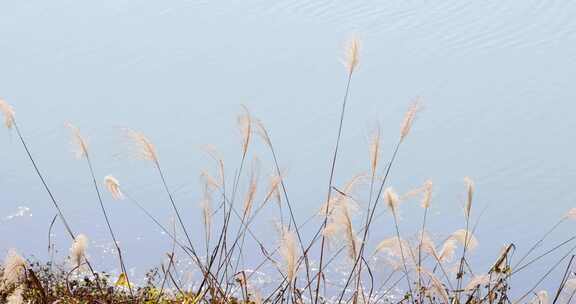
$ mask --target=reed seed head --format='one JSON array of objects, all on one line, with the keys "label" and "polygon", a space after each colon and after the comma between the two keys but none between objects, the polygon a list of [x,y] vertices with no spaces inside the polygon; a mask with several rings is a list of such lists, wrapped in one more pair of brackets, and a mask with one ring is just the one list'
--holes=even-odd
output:
[{"label": "reed seed head", "polygon": [[3,267],[4,269],[2,280],[6,285],[10,285],[20,283],[24,279],[26,270],[27,264],[25,259],[19,255],[15,249],[10,249],[7,254],[5,258]]},{"label": "reed seed head", "polygon": [[150,160],[148,161],[158,162],[158,156],[154,144],[141,132],[129,129],[125,131],[134,146],[134,150],[137,156],[138,157],[144,160]]},{"label": "reed seed head", "polygon": [[571,219],[572,220],[576,219],[576,208],[571,208],[565,215],[564,217],[567,219]]},{"label": "reed seed head", "polygon": [[15,112],[12,107],[5,100],[1,99],[0,100],[0,111],[4,116],[4,123],[6,127],[6,128],[10,129],[13,127],[15,120]]},{"label": "reed seed head", "polygon": [[237,120],[239,129],[242,137],[242,153],[245,155],[247,152],[250,143],[252,132],[252,119],[248,110],[246,106],[242,106],[243,113],[239,115]]},{"label": "reed seed head", "polygon": [[346,58],[345,63],[347,70],[350,76],[353,72],[354,72],[359,62],[359,56],[360,42],[358,38],[354,37],[349,41],[347,46],[346,49]]},{"label": "reed seed head", "polygon": [[385,189],[384,194],[385,201],[389,209],[390,209],[394,216],[398,215],[397,214],[397,209],[399,205],[400,201],[399,197],[393,189],[393,188],[390,187]]},{"label": "reed seed head", "polygon": [[464,210],[466,218],[469,219],[470,215],[473,197],[474,192],[475,188],[473,180],[469,177],[465,177],[464,180],[467,194],[465,206]]},{"label": "reed seed head", "polygon": [[80,267],[84,262],[86,259],[86,252],[88,244],[88,239],[84,234],[80,234],[75,237],[75,238],[70,249],[70,259],[72,263],[75,267]]},{"label": "reed seed head", "polygon": [[422,208],[429,208],[430,206],[431,201],[432,197],[432,190],[433,184],[431,180],[427,180],[424,184],[423,189],[423,195],[421,203]]},{"label": "reed seed head", "polygon": [[114,200],[121,200],[125,197],[124,196],[120,189],[120,185],[118,180],[117,180],[114,176],[110,175],[104,177],[104,182],[107,189],[111,194]]},{"label": "reed seed head", "polygon": [[454,232],[453,232],[451,236],[449,237],[455,240],[464,246],[469,250],[473,250],[478,246],[478,242],[476,238],[472,233],[471,231],[467,231],[466,229],[460,229]]},{"label": "reed seed head", "polygon": [[355,261],[358,255],[359,241],[354,231],[352,221],[351,211],[348,203],[339,203],[334,207],[334,211],[330,216],[330,222],[326,226],[323,232],[324,236],[333,239],[339,237],[343,239],[348,249],[348,256],[351,261]]},{"label": "reed seed head", "polygon": [[296,238],[294,232],[290,231],[285,228],[282,228],[281,242],[280,247],[280,253],[284,260],[286,275],[290,286],[294,281],[296,273],[297,259],[297,247]]},{"label": "reed seed head", "polygon": [[443,244],[438,255],[438,259],[442,262],[451,261],[454,257],[454,255],[456,252],[457,243],[456,240],[448,238]]},{"label": "reed seed head", "polygon": [[77,159],[80,159],[87,156],[88,154],[88,144],[84,137],[81,134],[79,129],[75,126],[70,123],[66,123],[65,125],[72,133],[72,143],[74,148],[73,150],[75,155]]},{"label": "reed seed head", "polygon": [[419,99],[418,99],[412,103],[409,108],[405,114],[400,130],[400,140],[402,141],[406,138],[410,131],[414,121],[417,113],[420,109],[421,108]]},{"label": "reed seed head", "polygon": [[377,167],[380,157],[381,132],[379,126],[371,137],[369,148],[370,156],[370,163],[372,175],[374,176],[376,172]]}]

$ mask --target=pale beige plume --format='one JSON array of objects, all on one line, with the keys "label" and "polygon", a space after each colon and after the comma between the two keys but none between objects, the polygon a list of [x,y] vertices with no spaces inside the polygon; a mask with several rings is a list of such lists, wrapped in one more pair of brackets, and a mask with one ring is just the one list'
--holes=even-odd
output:
[{"label": "pale beige plume", "polygon": [[297,247],[296,238],[294,232],[290,231],[285,228],[282,228],[281,236],[280,249],[280,253],[283,258],[286,274],[287,279],[290,286],[293,282],[296,274],[297,258]]},{"label": "pale beige plume", "polygon": [[81,134],[79,129],[75,126],[70,123],[66,123],[65,125],[72,133],[72,143],[74,147],[74,151],[76,158],[81,159],[79,158],[86,157],[88,154],[88,144],[84,137]]},{"label": "pale beige plume", "polygon": [[371,137],[370,144],[369,143],[370,164],[371,168],[372,176],[375,176],[377,168],[378,163],[380,158],[381,133],[379,126]]},{"label": "pale beige plume", "polygon": [[121,200],[125,197],[124,196],[120,189],[120,184],[118,180],[113,176],[111,175],[106,175],[104,179],[105,186],[112,196],[113,200]]},{"label": "pale beige plume", "polygon": [[154,144],[141,132],[129,129],[125,132],[127,132],[128,137],[134,145],[135,151],[137,156],[142,159],[151,161],[158,162],[158,156]]},{"label": "pale beige plume", "polygon": [[11,129],[13,126],[15,122],[15,112],[11,106],[5,101],[1,99],[0,100],[0,111],[4,116],[4,123],[6,127],[6,128]]},{"label": "pale beige plume", "polygon": [[475,188],[473,180],[469,177],[465,177],[464,180],[467,194],[465,206],[464,210],[466,218],[469,219],[470,215],[473,197],[474,192]]},{"label": "pale beige plume", "polygon": [[4,260],[2,282],[7,285],[15,284],[21,282],[25,278],[26,272],[27,264],[25,259],[19,255],[15,249],[10,249],[7,254]]},{"label": "pale beige plume", "polygon": [[360,42],[358,38],[355,37],[349,41],[347,46],[346,49],[346,56],[345,63],[347,70],[350,76],[353,72],[354,72],[359,62],[359,56]]},{"label": "pale beige plume", "polygon": [[246,154],[249,146],[252,133],[252,119],[248,110],[245,106],[242,106],[243,112],[243,113],[239,115],[237,120],[240,131],[242,138],[242,150],[244,155]]},{"label": "pale beige plume", "polygon": [[414,121],[416,117],[416,115],[420,108],[420,103],[418,99],[414,102],[413,102],[405,114],[400,130],[400,140],[402,141],[406,138],[410,131]]},{"label": "pale beige plume", "polygon": [[464,246],[466,246],[467,250],[474,250],[478,245],[478,241],[471,231],[467,231],[466,229],[460,229],[454,232],[453,232],[451,236],[449,237],[455,240]]},{"label": "pale beige plume", "polygon": [[83,264],[86,259],[86,252],[88,244],[88,239],[84,234],[80,234],[75,237],[75,238],[70,249],[70,259],[72,263],[75,267],[79,267]]}]

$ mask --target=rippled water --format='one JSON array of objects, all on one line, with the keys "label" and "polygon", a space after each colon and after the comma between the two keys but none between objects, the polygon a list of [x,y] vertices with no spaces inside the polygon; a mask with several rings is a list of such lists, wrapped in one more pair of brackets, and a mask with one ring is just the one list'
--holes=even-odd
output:
[{"label": "rippled water", "polygon": [[[121,129],[128,126],[145,132],[156,144],[171,187],[199,244],[202,236],[198,204],[202,195],[198,177],[201,169],[216,170],[200,147],[213,143],[225,157],[230,176],[238,166],[241,145],[234,118],[243,103],[270,129],[282,166],[286,168],[288,189],[298,217],[303,221],[319,207],[326,194],[330,154],[334,142],[345,75],[341,62],[343,41],[355,34],[363,40],[361,62],[353,81],[335,182],[341,186],[356,173],[368,170],[367,135],[377,121],[383,129],[384,160],[391,152],[405,108],[412,99],[420,95],[425,106],[392,171],[391,184],[402,193],[431,178],[436,186],[429,228],[440,237],[462,227],[463,176],[471,176],[476,182],[475,218],[485,209],[476,233],[481,243],[473,259],[480,271],[487,268],[502,246],[513,241],[521,253],[571,207],[576,206],[576,166],[574,162],[576,47],[576,3],[572,1],[249,1],[113,1],[85,2],[58,0],[54,1],[17,1],[0,3],[0,95],[15,106],[21,127],[43,171],[75,230],[87,233],[93,242],[91,254],[101,268],[115,269],[113,255],[85,164],[73,158],[64,122],[69,121],[81,128],[90,142],[98,177],[113,173],[131,193],[166,222],[171,214],[166,196],[150,164],[131,159],[121,135]],[[30,257],[47,258],[48,227],[55,214],[14,133],[0,131],[0,252],[15,247]],[[107,198],[108,207],[131,268],[139,274],[163,261],[171,242],[132,206],[125,202],[117,203]],[[401,224],[408,235],[416,232],[422,214],[416,202],[403,206]],[[272,210],[256,222],[256,234],[269,245],[275,242]],[[372,236],[374,242],[393,233],[390,216],[383,216]],[[548,247],[571,236],[575,223],[565,223],[544,245]],[[535,267],[515,283],[527,288],[553,259]],[[69,243],[60,224],[56,224],[54,234],[60,256],[65,256]],[[271,169],[270,156],[259,143],[253,150],[261,159],[263,175]],[[543,286],[556,286],[560,276],[557,271]]]}]

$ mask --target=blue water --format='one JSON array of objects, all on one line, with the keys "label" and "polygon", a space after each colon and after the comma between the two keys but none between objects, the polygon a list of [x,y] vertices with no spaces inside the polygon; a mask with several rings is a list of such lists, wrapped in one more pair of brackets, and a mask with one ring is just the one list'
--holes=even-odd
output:
[{"label": "blue water", "polygon": [[[362,41],[360,64],[353,80],[334,184],[340,186],[357,173],[368,171],[368,134],[378,122],[383,130],[383,159],[387,161],[397,137],[403,114],[411,100],[420,95],[424,106],[393,168],[389,184],[402,193],[433,179],[435,189],[429,226],[440,238],[463,226],[464,175],[476,180],[477,192],[472,213],[476,220],[485,208],[476,234],[481,244],[472,258],[480,272],[486,271],[502,246],[513,241],[521,254],[570,208],[576,206],[574,144],[576,90],[572,83],[576,75],[576,3],[569,1],[366,1],[357,3],[346,1],[230,1],[224,4],[208,1],[113,1],[85,2],[59,0],[53,1],[16,1],[0,3],[0,95],[15,107],[19,124],[74,230],[88,235],[92,241],[90,254],[100,268],[116,271],[115,261],[85,163],[74,159],[66,122],[75,123],[88,139],[98,176],[115,175],[126,189],[167,224],[172,213],[152,164],[132,158],[121,130],[127,126],[145,132],[156,145],[170,185],[198,244],[202,244],[199,173],[203,168],[215,173],[216,169],[201,147],[207,143],[216,146],[225,157],[228,176],[233,175],[239,164],[241,142],[235,120],[243,104],[268,127],[277,150],[297,217],[303,221],[317,210],[326,196],[331,152],[333,148],[346,75],[341,62],[345,40],[357,35]],[[15,134],[6,130],[0,131],[0,254],[13,246],[29,257],[47,259],[48,226],[55,213]],[[105,196],[111,219],[135,275],[162,262],[171,245],[168,238],[127,201],[115,202]],[[277,237],[273,227],[277,213],[271,208],[254,224],[256,234],[272,247]],[[416,233],[422,213],[416,201],[403,205],[401,226],[407,235]],[[260,159],[263,180],[272,169],[271,157],[258,140],[250,151]],[[528,271],[535,275],[516,281],[521,291],[528,289],[555,259],[551,258]],[[393,234],[390,215],[379,218],[378,229],[370,235],[374,243]],[[53,231],[60,258],[66,257],[69,242],[59,222]],[[571,236],[575,223],[566,222],[543,246],[548,247]],[[553,292],[562,268],[542,285]]]}]

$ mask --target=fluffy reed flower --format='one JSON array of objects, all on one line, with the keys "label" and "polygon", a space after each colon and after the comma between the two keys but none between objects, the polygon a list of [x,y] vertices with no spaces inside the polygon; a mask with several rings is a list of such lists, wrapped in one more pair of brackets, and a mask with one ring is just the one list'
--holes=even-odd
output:
[{"label": "fluffy reed flower", "polygon": [[20,256],[15,249],[10,249],[7,254],[5,258],[3,268],[4,266],[4,271],[2,280],[6,285],[10,285],[18,283],[24,279],[27,265],[25,259]]},{"label": "fluffy reed flower", "polygon": [[469,219],[470,214],[471,210],[473,196],[475,188],[474,183],[471,178],[465,176],[464,180],[466,188],[467,194],[467,196],[464,210],[466,218]]},{"label": "fluffy reed flower", "polygon": [[10,129],[13,127],[15,120],[15,112],[11,106],[5,101],[1,99],[0,100],[0,111],[4,116],[4,123],[6,127],[6,128]]},{"label": "fluffy reed flower", "polygon": [[427,231],[423,231],[421,235],[421,250],[433,256],[438,256],[435,243],[434,242],[430,236]]},{"label": "fluffy reed flower", "polygon": [[375,175],[380,156],[380,155],[381,133],[380,128],[377,128],[375,132],[371,137],[369,147],[370,160],[371,172],[373,176]]},{"label": "fluffy reed flower", "polygon": [[439,251],[436,248],[436,246],[433,241],[425,231],[422,238],[422,251],[426,252],[436,258],[438,262],[442,263],[443,262],[452,260],[454,256],[457,246],[457,242],[455,239],[449,238],[443,243]]},{"label": "fluffy reed flower", "polygon": [[444,242],[441,249],[440,250],[438,255],[438,259],[440,262],[449,261],[453,259],[457,246],[457,241],[454,239],[449,238],[449,239]]},{"label": "fluffy reed flower", "polygon": [[460,229],[454,232],[453,232],[450,238],[455,240],[460,243],[464,246],[469,250],[473,250],[478,246],[478,242],[474,235],[469,231],[465,229]]},{"label": "fluffy reed flower", "polygon": [[339,237],[343,238],[348,248],[348,256],[352,261],[356,260],[358,253],[358,239],[353,228],[351,216],[351,211],[347,203],[343,203],[336,206],[333,213],[330,216],[330,222],[326,226],[323,233],[326,237],[334,239],[334,238]]},{"label": "fluffy reed flower", "polygon": [[481,287],[489,283],[490,281],[490,276],[486,274],[482,275],[478,275],[473,277],[465,287],[464,290],[468,291]]},{"label": "fluffy reed flower", "polygon": [[402,250],[409,250],[410,244],[406,240],[402,239],[399,240],[398,237],[391,237],[381,241],[377,246],[375,251],[378,253],[380,252],[384,252],[390,255],[397,257],[402,257]]},{"label": "fluffy reed flower", "polygon": [[266,203],[273,195],[277,201],[280,205],[281,199],[279,187],[280,184],[282,179],[282,175],[274,174],[270,177],[269,181],[269,185],[268,190],[266,193],[264,203]]},{"label": "fluffy reed flower", "polygon": [[88,152],[88,146],[87,142],[83,136],[81,134],[79,129],[75,126],[70,123],[66,123],[65,126],[72,131],[72,142],[74,147],[74,151],[76,158],[80,159],[83,157],[87,156]]},{"label": "fluffy reed flower", "polygon": [[536,295],[529,303],[532,304],[548,304],[549,302],[549,296],[547,291],[543,290],[541,291],[539,291]]},{"label": "fluffy reed flower", "polygon": [[203,180],[204,183],[209,190],[215,190],[220,188],[221,186],[220,182],[215,179],[209,172],[205,170],[201,170],[200,175],[200,179]]},{"label": "fluffy reed flower", "polygon": [[424,184],[423,189],[423,196],[421,202],[422,209],[423,208],[429,208],[430,206],[431,201],[432,197],[432,190],[433,184],[431,180],[427,180]]},{"label": "fluffy reed flower", "polygon": [[218,182],[214,184],[217,185],[223,186],[224,184],[224,180],[225,176],[224,171],[224,163],[223,159],[215,147],[211,145],[207,145],[203,147],[203,149],[217,164],[219,176],[218,177]]},{"label": "fluffy reed flower", "polygon": [[247,152],[251,137],[252,133],[252,119],[248,110],[245,106],[242,106],[243,112],[241,115],[239,115],[237,120],[239,128],[242,138],[242,148],[243,154],[246,154]]},{"label": "fluffy reed flower", "polygon": [[144,134],[138,131],[128,129],[126,132],[128,137],[132,142],[134,144],[134,148],[137,156],[142,159],[157,162],[158,158],[155,146]]},{"label": "fluffy reed flower", "polygon": [[7,304],[22,304],[24,303],[23,294],[24,290],[23,286],[20,286],[17,288],[6,298]]},{"label": "fluffy reed flower", "polygon": [[564,217],[567,219],[572,219],[572,220],[576,219],[576,208],[571,208],[565,215]]},{"label": "fluffy reed flower", "polygon": [[284,260],[286,275],[290,286],[293,282],[296,274],[297,258],[297,247],[296,238],[294,232],[288,230],[283,227],[282,232],[280,247],[280,253]]},{"label": "fluffy reed flower", "polygon": [[[357,208],[357,204],[354,201],[350,200],[348,195],[353,192],[354,188],[360,183],[365,176],[365,174],[357,174],[350,180],[346,183],[342,191],[334,191],[338,193],[331,197],[329,206],[328,215],[331,214],[336,207],[341,204],[348,204],[348,208],[351,210],[355,210]],[[328,202],[321,205],[321,207],[318,214],[325,217],[327,209]]]},{"label": "fluffy reed flower", "polygon": [[409,133],[416,116],[417,113],[420,109],[420,103],[417,99],[416,101],[412,103],[408,110],[405,114],[400,130],[400,140],[403,141]]},{"label": "fluffy reed flower", "polygon": [[387,188],[386,188],[384,192],[384,196],[386,204],[396,218],[397,215],[397,209],[399,205],[400,201],[400,199],[398,195],[394,192],[393,188],[389,187]]},{"label": "fluffy reed flower", "polygon": [[253,203],[254,202],[257,190],[258,180],[258,170],[259,165],[257,161],[255,161],[252,170],[249,187],[248,186],[248,191],[244,200],[244,216],[248,217],[252,209]]},{"label": "fluffy reed flower", "polygon": [[74,266],[76,267],[80,267],[85,260],[86,256],[86,251],[88,244],[88,239],[84,234],[80,234],[75,237],[75,238],[70,249],[70,259]]},{"label": "fluffy reed flower", "polygon": [[360,42],[358,38],[354,38],[349,41],[347,46],[346,48],[345,65],[350,76],[353,73],[357,66],[359,62],[359,54]]},{"label": "fluffy reed flower", "polygon": [[104,177],[104,182],[107,189],[115,200],[120,200],[124,198],[124,196],[120,189],[120,185],[118,180],[113,176],[109,175]]},{"label": "fluffy reed flower", "polygon": [[205,191],[205,193],[204,197],[201,202],[200,205],[202,209],[202,215],[205,228],[207,235],[211,235],[210,234],[212,223],[212,201],[207,191]]}]

